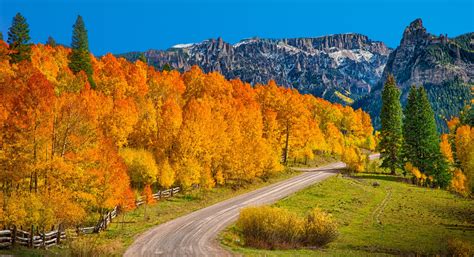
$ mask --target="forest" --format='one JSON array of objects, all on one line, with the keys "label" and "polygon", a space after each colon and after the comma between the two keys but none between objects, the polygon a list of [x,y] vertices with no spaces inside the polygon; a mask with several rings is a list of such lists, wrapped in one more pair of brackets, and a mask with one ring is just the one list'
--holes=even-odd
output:
[{"label": "forest", "polygon": [[[140,60],[133,63],[109,54],[96,58],[88,52],[87,36],[83,21],[80,16],[74,27],[72,48],[53,44],[25,44],[29,38],[23,26],[15,26],[21,30],[12,30],[8,42],[0,41],[0,177],[1,192],[0,225],[6,225],[50,227],[57,224],[76,226],[118,205],[123,210],[134,209],[137,193],[179,185],[184,188],[199,187],[206,189],[221,186],[238,187],[283,171],[289,159],[308,160],[319,154],[341,156],[355,171],[360,168],[366,157],[362,149],[374,150],[375,140],[369,115],[361,110],[357,110],[279,86],[272,82],[252,86],[237,79],[227,80],[217,72],[205,74],[197,66],[183,73],[175,71],[159,71]],[[26,24],[23,17],[14,17],[14,24]]]},{"label": "forest", "polygon": [[467,196],[474,192],[474,102],[466,106],[460,116],[445,121],[449,129],[449,133],[439,135],[433,108],[429,101],[428,94],[424,87],[411,86],[409,93],[407,103],[403,111],[400,100],[400,91],[393,75],[389,75],[384,85],[382,96],[381,122],[380,141],[376,149],[381,153],[382,162],[381,167],[390,169],[392,175],[396,175],[397,170],[401,170],[404,176],[410,173],[414,184],[436,188],[447,188],[463,196]]}]

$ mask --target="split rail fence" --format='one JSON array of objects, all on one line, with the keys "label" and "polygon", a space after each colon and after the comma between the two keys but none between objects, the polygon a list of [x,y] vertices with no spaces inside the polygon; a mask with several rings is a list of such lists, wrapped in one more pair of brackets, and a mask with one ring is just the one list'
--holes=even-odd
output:
[{"label": "split rail fence", "polygon": [[65,231],[63,231],[61,225],[55,231],[54,226],[51,231],[47,232],[39,232],[33,225],[30,230],[26,231],[21,228],[19,230],[15,225],[12,228],[0,230],[0,248],[10,247],[14,245],[19,245],[28,247],[33,248],[47,248],[60,243],[61,241],[66,239],[66,235]]},{"label": "split rail fence", "polygon": [[[11,247],[15,245],[19,245],[34,248],[47,248],[60,243],[61,241],[66,239],[66,233],[60,225],[57,229],[52,228],[50,232],[41,231],[33,226],[29,231],[22,230],[24,228],[17,229],[16,225],[11,227],[0,230],[0,248],[4,248]],[[75,231],[79,234],[83,234],[98,233],[103,230],[106,230],[108,226],[119,213],[119,208],[117,205],[115,208],[102,216],[96,226],[86,227],[78,227]],[[152,195],[155,200],[159,200],[172,197],[176,194],[181,191],[181,187],[176,187],[170,189],[159,191]],[[137,207],[141,205],[145,204],[146,200],[145,196],[140,196],[135,203]]]}]

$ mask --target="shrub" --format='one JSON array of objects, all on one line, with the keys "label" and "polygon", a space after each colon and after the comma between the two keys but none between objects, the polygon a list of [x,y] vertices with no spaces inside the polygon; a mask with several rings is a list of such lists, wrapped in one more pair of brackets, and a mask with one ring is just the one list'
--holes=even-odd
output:
[{"label": "shrub", "polygon": [[312,210],[305,219],[284,209],[266,206],[260,207],[250,207],[243,209],[237,222],[237,226],[242,233],[246,245],[251,247],[272,249],[277,248],[294,248],[302,246],[322,246],[330,242],[336,238],[337,232],[335,224],[330,217],[319,209]]},{"label": "shrub", "polygon": [[325,213],[319,208],[314,208],[308,215],[306,221],[304,229],[305,229],[304,233],[306,244],[312,246],[321,246],[325,245],[334,240],[337,236],[337,228],[335,223],[330,215]]},{"label": "shrub", "polygon": [[465,241],[458,239],[452,239],[448,240],[448,256],[461,257],[467,257],[474,256],[474,245],[467,241]]},{"label": "shrub", "polygon": [[245,238],[246,245],[261,248],[285,248],[290,247],[297,243],[300,239],[302,231],[302,222],[300,218],[286,210],[264,206],[262,207],[250,207],[242,210],[237,225],[241,230]]},{"label": "shrub", "polygon": [[359,148],[351,147],[347,147],[349,148],[344,149],[342,156],[342,161],[347,164],[347,169],[351,172],[363,172],[365,171],[365,167],[367,156],[362,153]]}]

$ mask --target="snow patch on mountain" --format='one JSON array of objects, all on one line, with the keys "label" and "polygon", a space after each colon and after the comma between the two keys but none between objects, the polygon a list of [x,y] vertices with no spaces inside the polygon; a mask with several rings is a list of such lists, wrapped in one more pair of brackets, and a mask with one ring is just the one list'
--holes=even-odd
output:
[{"label": "snow patch on mountain", "polygon": [[242,40],[239,42],[233,45],[234,48],[238,48],[239,46],[248,44],[259,41],[256,39],[245,39],[243,40]]},{"label": "snow patch on mountain", "polygon": [[342,64],[347,58],[356,62],[361,62],[365,61],[368,62],[372,59],[373,55],[371,52],[359,49],[351,50],[342,49],[344,50],[339,50],[331,49],[336,51],[332,52],[329,52],[328,55],[334,60],[337,65],[338,66]]},{"label": "snow patch on mountain", "polygon": [[178,44],[171,47],[172,48],[180,49],[183,48],[189,48],[195,45],[195,43],[188,43],[186,44]]}]

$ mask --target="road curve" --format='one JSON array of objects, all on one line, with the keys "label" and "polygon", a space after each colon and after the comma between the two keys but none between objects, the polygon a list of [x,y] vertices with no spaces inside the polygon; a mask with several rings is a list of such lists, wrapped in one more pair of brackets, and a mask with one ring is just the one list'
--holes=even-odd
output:
[{"label": "road curve", "polygon": [[329,177],[336,174],[338,170],[345,167],[345,163],[338,162],[312,169],[301,169],[304,173],[286,180],[265,187],[227,200],[213,205],[157,226],[137,237],[134,242],[123,255],[127,257],[136,256],[174,256],[178,257],[189,256],[231,256],[232,254],[221,248],[216,238],[219,232],[236,220],[239,214],[240,209],[247,206],[252,206],[272,203],[282,198]]}]

